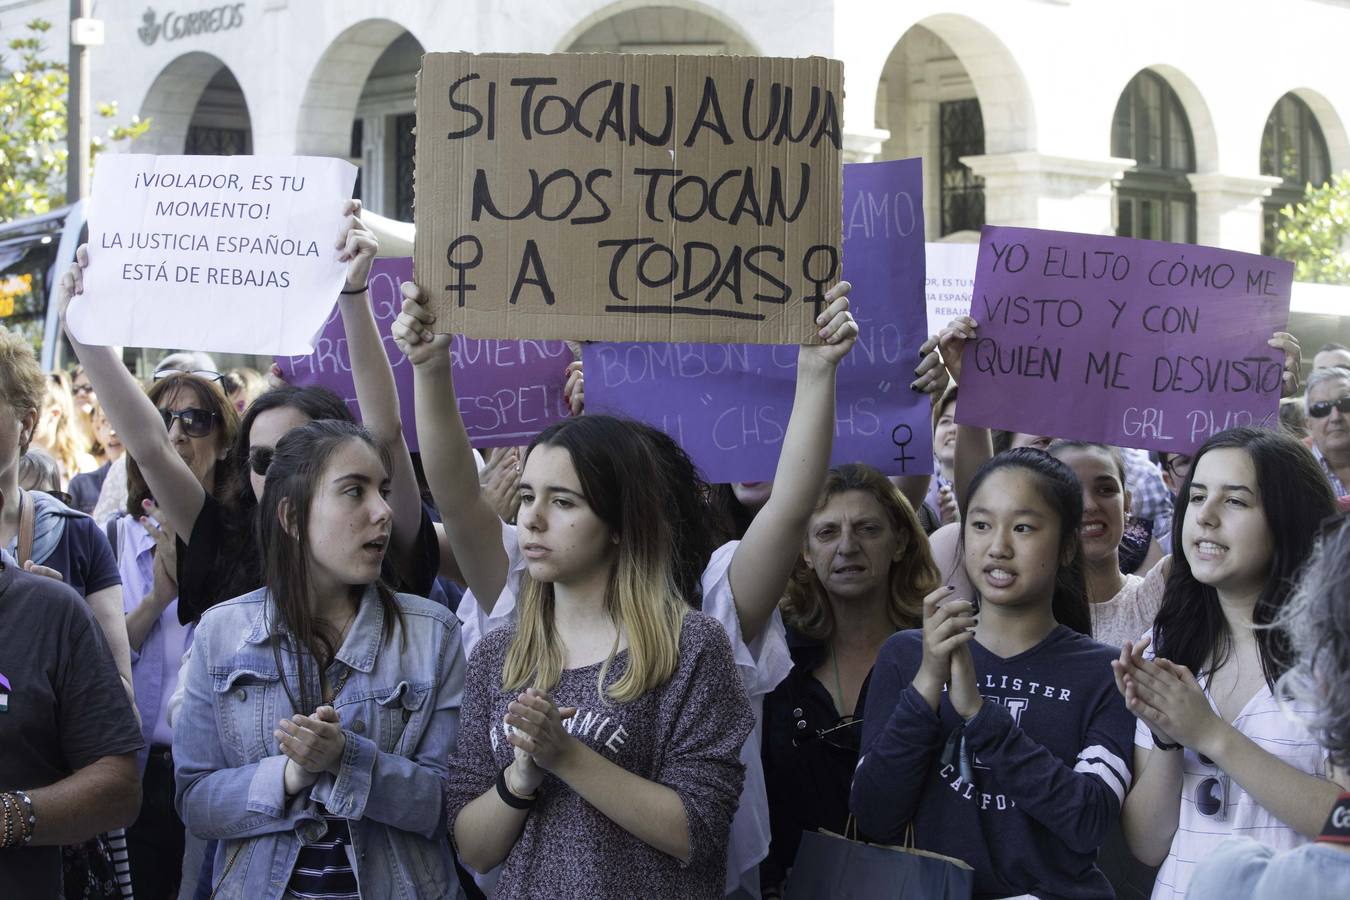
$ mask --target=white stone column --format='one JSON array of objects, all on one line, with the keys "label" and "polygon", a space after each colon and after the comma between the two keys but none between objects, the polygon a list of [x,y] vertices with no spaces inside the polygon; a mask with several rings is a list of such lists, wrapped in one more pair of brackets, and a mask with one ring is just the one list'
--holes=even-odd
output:
[{"label": "white stone column", "polygon": [[1113,182],[1134,165],[1134,160],[1112,157],[1095,159],[1049,156],[1036,151],[1019,151],[1001,154],[962,157],[961,161],[984,179],[986,219],[987,224],[1043,228],[1095,234],[1113,234]]},{"label": "white stone column", "polygon": [[842,134],[842,151],[843,161],[847,163],[856,162],[872,162],[880,155],[883,144],[890,138],[890,131],[882,129],[867,129],[860,131],[847,131]]},{"label": "white stone column", "polygon": [[1197,239],[1198,244],[1259,254],[1263,235],[1263,215],[1262,202],[1282,180],[1277,176],[1233,176],[1220,173],[1200,173],[1187,176],[1196,195]]}]

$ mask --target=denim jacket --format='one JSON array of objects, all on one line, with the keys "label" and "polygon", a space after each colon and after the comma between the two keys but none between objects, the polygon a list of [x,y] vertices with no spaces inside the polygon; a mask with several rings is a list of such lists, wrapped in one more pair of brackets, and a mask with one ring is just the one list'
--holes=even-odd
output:
[{"label": "denim jacket", "polygon": [[323,813],[349,819],[352,842],[349,853],[364,900],[461,897],[447,835],[445,789],[448,757],[454,752],[465,672],[458,621],[444,608],[417,596],[395,594],[405,628],[395,627],[389,644],[382,637],[385,614],[373,587],[367,591],[327,678],[331,686],[346,666],[352,669],[335,700],[346,741],[337,776],[324,772],[313,786],[287,798],[283,778],[286,760],[273,735],[280,719],[295,714],[279,676],[296,692],[295,656],[283,651],[284,673],[279,673],[264,613],[271,601],[265,588],[212,607],[201,619],[183,677],[186,695],[175,728],[176,805],[187,828],[199,837],[218,841],[212,882],[219,900],[283,897],[303,843],[317,841],[325,831]]}]

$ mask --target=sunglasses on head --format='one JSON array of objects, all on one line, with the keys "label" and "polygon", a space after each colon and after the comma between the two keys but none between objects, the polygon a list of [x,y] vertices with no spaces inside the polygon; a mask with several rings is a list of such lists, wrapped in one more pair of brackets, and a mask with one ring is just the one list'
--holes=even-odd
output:
[{"label": "sunglasses on head", "polygon": [[224,381],[225,376],[218,372],[211,370],[183,370],[174,368],[158,369],[153,374],[153,381],[159,381],[172,376],[187,374],[220,384]]},{"label": "sunglasses on head", "polygon": [[208,410],[197,408],[190,408],[176,411],[165,409],[158,410],[167,430],[172,430],[173,420],[178,419],[185,434],[192,437],[205,437],[211,433],[217,414]]},{"label": "sunglasses on head", "polygon": [[1323,418],[1329,416],[1333,408],[1345,415],[1350,415],[1350,395],[1334,401],[1318,401],[1309,405],[1307,413],[1310,418]]}]

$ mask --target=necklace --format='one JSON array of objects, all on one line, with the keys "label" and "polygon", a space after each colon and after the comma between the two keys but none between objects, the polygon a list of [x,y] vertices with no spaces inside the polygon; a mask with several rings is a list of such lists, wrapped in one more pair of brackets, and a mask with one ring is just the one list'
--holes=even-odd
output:
[{"label": "necklace", "polygon": [[[331,706],[344,687],[353,668],[344,664],[344,670],[339,677],[336,684],[330,692],[324,696],[324,704]],[[355,619],[354,613],[340,633],[338,644],[340,649]]]},{"label": "necklace", "polygon": [[330,692],[324,696],[324,704],[329,706],[333,705],[337,697],[344,687],[352,670],[351,666],[345,666],[344,670],[338,679],[336,684]]}]

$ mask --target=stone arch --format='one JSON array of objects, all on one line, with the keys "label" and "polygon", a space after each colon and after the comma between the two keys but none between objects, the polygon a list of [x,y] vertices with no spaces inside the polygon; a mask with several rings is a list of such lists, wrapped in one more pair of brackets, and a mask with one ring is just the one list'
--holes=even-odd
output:
[{"label": "stone arch", "polygon": [[[984,181],[955,159],[1017,153],[1035,147],[1035,114],[1030,90],[1022,70],[1007,47],[989,28],[964,16],[944,13],[923,18],[908,27],[891,48],[879,76],[874,115],[881,160],[918,156],[924,158],[924,204],[926,233],[936,240],[946,234],[975,231],[986,221]],[[961,186],[944,195],[944,162],[950,163]]]},{"label": "stone arch", "polygon": [[670,52],[667,48],[684,43],[696,45],[722,45],[720,52],[737,55],[760,55],[760,51],[741,25],[721,11],[697,0],[618,0],[585,17],[563,36],[555,48],[560,52],[595,50],[612,50],[624,45],[645,44],[658,48],[658,52]]},{"label": "stone arch", "polygon": [[[949,50],[955,62],[969,80],[979,101],[985,124],[986,153],[995,154],[1032,149],[1036,143],[1036,120],[1032,94],[1022,69],[1009,49],[993,31],[975,20],[959,14],[943,13],[924,18],[914,23],[894,44],[882,69],[882,82],[894,71],[908,48],[903,46],[911,36],[923,38],[926,32]],[[888,129],[887,92],[879,90],[875,120],[877,128]]]},{"label": "stone arch", "polygon": [[1333,173],[1350,169],[1350,136],[1342,119],[1330,102],[1320,93],[1310,88],[1302,87],[1288,91],[1307,104],[1316,119],[1326,141],[1331,167]]},{"label": "stone arch", "polygon": [[152,119],[151,129],[136,145],[137,152],[160,154],[182,154],[185,150],[189,130],[209,87],[233,82],[242,103],[243,119],[238,122],[252,135],[247,100],[231,70],[220,58],[205,52],[193,51],[174,58],[155,78],[145,96],[139,112],[140,117]]},{"label": "stone arch", "polygon": [[[1188,120],[1194,146],[1196,172],[1200,174],[1220,171],[1220,158],[1218,136],[1213,116],[1203,95],[1192,79],[1179,69],[1169,64],[1156,64],[1145,67],[1164,79],[1177,95]],[[1106,113],[1109,117],[1114,114],[1115,103]],[[1109,127],[1102,132],[1109,137],[1110,131]],[[1124,91],[1125,85],[1119,90]]]},{"label": "stone arch", "polygon": [[411,29],[389,19],[368,19],[348,27],[325,50],[308,79],[297,117],[295,148],[297,154],[350,157],[353,119],[370,73],[387,48]]}]

